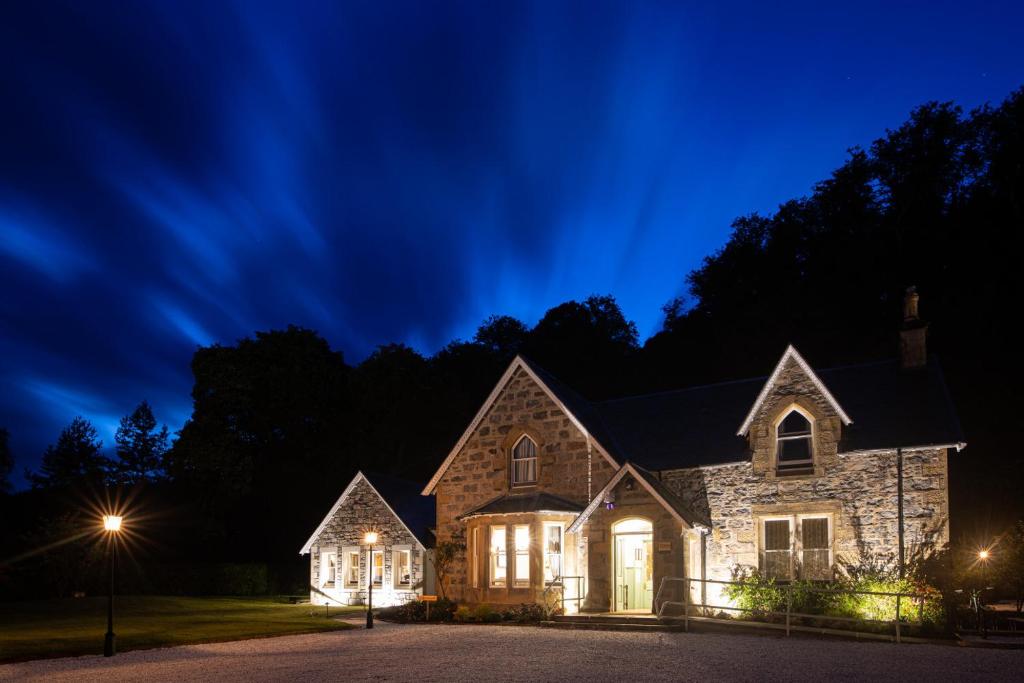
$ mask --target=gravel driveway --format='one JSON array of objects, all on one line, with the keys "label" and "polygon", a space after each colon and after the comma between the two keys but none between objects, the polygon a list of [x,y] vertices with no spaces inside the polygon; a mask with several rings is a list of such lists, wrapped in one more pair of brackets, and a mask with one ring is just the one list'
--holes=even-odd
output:
[{"label": "gravel driveway", "polygon": [[0,667],[0,680],[106,681],[228,681],[373,679],[418,681],[487,680],[530,681],[574,680],[775,680],[872,679],[929,680],[1019,680],[1024,661],[1024,651],[990,650],[932,645],[902,645],[727,634],[649,633],[553,630],[530,627],[474,626],[403,626],[378,622],[377,628],[129,652],[111,659],[95,656],[31,662]]}]

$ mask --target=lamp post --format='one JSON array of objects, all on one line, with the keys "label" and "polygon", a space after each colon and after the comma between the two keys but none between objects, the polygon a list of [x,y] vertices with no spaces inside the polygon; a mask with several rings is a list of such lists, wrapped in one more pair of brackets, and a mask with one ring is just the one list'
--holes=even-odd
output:
[{"label": "lamp post", "polygon": [[366,533],[365,540],[369,547],[368,556],[368,605],[366,623],[366,629],[373,629],[372,596],[372,592],[374,576],[373,551],[373,545],[378,541],[378,533],[371,531]]},{"label": "lamp post", "polygon": [[108,535],[108,556],[110,571],[110,580],[108,598],[108,622],[104,645],[104,657],[112,657],[115,653],[115,635],[113,631],[113,606],[114,584],[115,554],[116,534],[121,530],[122,517],[114,515],[103,515],[104,528]]},{"label": "lamp post", "polygon": [[979,630],[980,630],[983,638],[987,638],[987,632],[985,625],[983,606],[984,592],[987,587],[987,567],[990,554],[989,549],[983,549],[978,551],[978,558],[981,564],[981,570],[982,585],[979,592],[978,609]]}]

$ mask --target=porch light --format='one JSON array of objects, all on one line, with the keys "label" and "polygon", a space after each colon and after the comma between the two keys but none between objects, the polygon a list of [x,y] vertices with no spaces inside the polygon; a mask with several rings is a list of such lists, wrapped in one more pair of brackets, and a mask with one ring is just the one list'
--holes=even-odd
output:
[{"label": "porch light", "polygon": [[103,515],[104,529],[109,532],[116,532],[120,530],[122,522],[122,517],[114,515]]},{"label": "porch light", "polygon": [[989,556],[989,550],[985,549],[983,549],[978,552],[978,558],[983,561],[984,561],[988,560]]}]

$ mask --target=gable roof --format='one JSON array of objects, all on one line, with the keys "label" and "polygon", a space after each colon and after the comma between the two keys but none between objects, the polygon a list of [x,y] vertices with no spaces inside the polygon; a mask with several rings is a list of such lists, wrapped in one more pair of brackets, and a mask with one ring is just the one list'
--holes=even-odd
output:
[{"label": "gable roof", "polygon": [[[748,441],[735,433],[735,425],[743,419],[759,390],[771,378],[759,377],[594,403],[604,424],[627,459],[653,471],[741,462],[750,459]],[[839,452],[937,446],[962,448],[964,439],[937,360],[932,357],[926,367],[910,371],[901,370],[897,359],[820,370],[817,375],[858,419],[842,429]]]},{"label": "gable roof", "polygon": [[640,485],[679,521],[688,528],[700,526],[710,526],[710,522],[694,513],[654,474],[631,462],[626,462],[594,497],[583,511],[566,530],[567,534],[576,532],[598,508],[608,495],[627,474],[631,474]]},{"label": "gable roof", "polygon": [[435,511],[434,500],[419,495],[419,484],[386,475],[373,473],[375,484],[360,470],[347,486],[300,551],[300,555],[308,553],[316,540],[359,482],[363,480],[425,550],[429,544],[430,530],[435,522]]},{"label": "gable roof", "polygon": [[612,441],[603,426],[591,403],[566,386],[535,364],[518,354],[512,361],[464,432],[421,493],[425,496],[432,494],[438,483],[518,369],[524,370],[537,385],[541,387],[573,423],[586,437],[591,439],[596,449],[615,467],[619,466],[612,453],[615,447],[610,445]]},{"label": "gable roof", "polygon": [[849,425],[852,421],[824,384],[793,346],[789,345],[755,401],[738,431],[737,435],[742,436],[746,435],[754,418],[766,399],[788,361],[793,360],[809,378],[826,400],[830,403],[841,419],[844,425]]},{"label": "gable roof", "polygon": [[547,512],[557,512],[578,513],[583,510],[583,506],[558,496],[544,492],[525,493],[501,495],[459,516],[461,518],[483,515]]}]

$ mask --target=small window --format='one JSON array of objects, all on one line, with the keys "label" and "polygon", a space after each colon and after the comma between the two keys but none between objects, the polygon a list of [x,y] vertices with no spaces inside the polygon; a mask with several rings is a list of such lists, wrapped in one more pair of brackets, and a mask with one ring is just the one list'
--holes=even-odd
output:
[{"label": "small window", "polygon": [[375,550],[372,552],[371,565],[372,572],[371,574],[374,587],[383,586],[384,566],[384,555],[382,550]]},{"label": "small window", "polygon": [[347,587],[354,588],[359,586],[360,568],[360,560],[361,552],[356,548],[345,550],[345,583]]},{"label": "small window", "polygon": [[544,529],[544,579],[547,584],[562,579],[562,562],[563,558],[562,543],[563,528],[561,524],[545,524]]},{"label": "small window", "polygon": [[493,526],[490,530],[490,585],[496,587],[505,586],[507,581],[506,538],[506,531],[504,526]]},{"label": "small window", "polygon": [[826,516],[816,518],[804,518],[800,520],[801,530],[801,566],[800,570],[801,578],[812,580],[832,580],[830,543],[829,538],[829,520]]},{"label": "small window", "polygon": [[781,580],[790,580],[792,576],[792,543],[789,518],[779,520],[765,520],[763,528],[763,549],[762,571],[766,577]]},{"label": "small window", "polygon": [[812,426],[810,422],[803,414],[796,410],[791,410],[777,427],[777,466],[779,471],[807,470],[813,465],[813,443]]},{"label": "small window", "polygon": [[334,587],[337,576],[337,555],[334,551],[321,554],[322,580],[322,586],[329,587]]},{"label": "small window", "polygon": [[515,445],[512,452],[512,482],[513,486],[537,483],[537,447],[534,441],[527,436],[523,436]]},{"label": "small window", "polygon": [[514,530],[515,554],[514,577],[515,587],[528,587],[530,584],[530,561],[529,552],[530,540],[529,525],[515,525]]},{"label": "small window", "polygon": [[394,549],[392,552],[392,557],[394,584],[396,588],[407,589],[411,588],[412,583],[411,564],[411,551],[408,549]]}]

